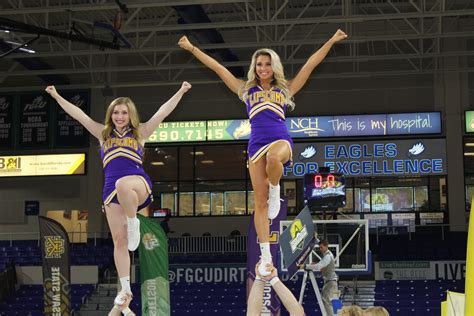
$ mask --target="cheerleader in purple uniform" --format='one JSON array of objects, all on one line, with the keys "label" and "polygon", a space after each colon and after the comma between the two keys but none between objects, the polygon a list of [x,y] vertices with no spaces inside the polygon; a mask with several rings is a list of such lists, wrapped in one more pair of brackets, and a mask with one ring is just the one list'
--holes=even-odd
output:
[{"label": "cheerleader in purple uniform", "polygon": [[100,143],[105,179],[103,190],[103,201],[105,212],[114,243],[114,259],[122,289],[114,300],[114,304],[123,307],[128,306],[132,297],[130,285],[130,259],[128,250],[133,251],[138,248],[140,241],[140,223],[136,215],[138,211],[148,206],[152,200],[152,184],[143,167],[144,141],[153,133],[158,126],[174,109],[182,97],[192,86],[184,81],[179,91],[160,107],[158,111],[146,123],[140,124],[136,106],[129,97],[121,97],[114,100],[109,106],[106,113],[105,124],[101,124],[93,120],[80,109],[60,96],[54,86],[49,86],[45,89],[69,115],[81,123]]},{"label": "cheerleader in purple uniform", "polygon": [[249,171],[254,192],[255,206],[255,226],[260,244],[262,264],[259,265],[259,273],[263,276],[269,276],[273,267],[269,244],[269,220],[276,217],[280,209],[280,189],[279,182],[283,172],[283,166],[292,160],[292,142],[285,124],[285,112],[294,108],[293,96],[302,88],[315,68],[325,57],[335,43],[348,37],[342,30],[339,30],[317,51],[310,58],[294,78],[288,82],[285,78],[283,68],[279,57],[273,50],[265,48],[257,50],[253,55],[246,81],[238,79],[222,65],[195,46],[184,35],[177,44],[182,48],[190,52],[205,65],[216,73],[231,91],[237,94],[246,104],[251,126],[251,133],[248,146],[249,164]]}]

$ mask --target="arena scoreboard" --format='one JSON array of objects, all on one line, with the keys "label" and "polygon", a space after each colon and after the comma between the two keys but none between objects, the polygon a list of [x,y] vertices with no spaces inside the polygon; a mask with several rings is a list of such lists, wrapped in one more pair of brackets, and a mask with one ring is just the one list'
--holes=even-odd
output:
[{"label": "arena scoreboard", "polygon": [[319,209],[334,209],[345,206],[346,199],[345,184],[345,177],[341,174],[326,172],[321,172],[319,173],[309,173],[304,175],[304,199],[306,204],[312,208]]}]

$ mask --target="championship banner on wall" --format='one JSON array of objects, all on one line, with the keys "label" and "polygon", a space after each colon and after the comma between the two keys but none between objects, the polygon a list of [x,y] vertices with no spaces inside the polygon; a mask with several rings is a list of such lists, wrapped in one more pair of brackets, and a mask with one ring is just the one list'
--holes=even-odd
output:
[{"label": "championship banner on wall", "polygon": [[20,104],[19,123],[20,131],[16,141],[16,147],[21,149],[28,148],[48,148],[50,145],[50,125],[51,127],[50,118],[52,99],[44,92],[38,92],[23,94],[20,97]]},{"label": "championship banner on wall", "polygon": [[166,235],[159,224],[139,214],[140,226],[141,241],[139,246],[140,268],[141,295],[142,305],[142,315],[148,316],[161,315],[163,316],[170,315],[170,299],[169,278],[168,243]]},{"label": "championship banner on wall", "polygon": [[[46,149],[88,147],[89,143],[89,134],[85,128],[77,121],[70,116],[59,106],[55,100],[44,91],[33,91],[35,92],[17,93],[12,92],[10,93],[0,94],[0,149],[6,151],[30,149]],[[81,109],[87,114],[89,114],[90,102],[90,91],[86,90],[66,90],[62,92],[64,98]]]},{"label": "championship banner on wall", "polygon": [[[260,259],[260,255],[261,253],[255,228],[254,221],[254,213],[252,213],[248,231],[247,260],[247,296],[248,296],[252,287],[255,277],[255,269],[256,265]],[[278,258],[280,235],[279,231],[280,227],[280,221],[286,219],[288,203],[286,197],[281,203],[280,211],[277,217],[270,221],[270,250],[272,255],[274,266],[278,262]],[[264,295],[262,303],[262,315],[280,315],[280,300],[268,282],[264,288],[264,293],[270,293],[270,295]]]},{"label": "championship banner on wall", "polygon": [[85,156],[84,152],[79,154],[66,154],[44,155],[0,156],[0,177],[29,176],[64,175],[72,175],[85,174]]},{"label": "championship banner on wall", "polygon": [[51,219],[39,215],[39,226],[43,264],[43,280],[44,302],[44,311],[45,315],[60,316],[69,316],[71,311],[70,282],[70,268],[69,245],[68,235],[62,225]]},{"label": "championship banner on wall", "polygon": [[12,148],[13,144],[13,102],[14,98],[13,95],[0,95],[0,149],[4,150],[8,150]]},{"label": "championship banner on wall", "polygon": [[[89,133],[83,125],[64,111],[60,105],[56,105],[55,119],[54,121],[56,125],[54,136],[54,147],[87,147],[89,144]],[[84,90],[82,91],[65,91],[62,95],[64,98],[87,114],[89,113],[90,97],[89,91]]]}]

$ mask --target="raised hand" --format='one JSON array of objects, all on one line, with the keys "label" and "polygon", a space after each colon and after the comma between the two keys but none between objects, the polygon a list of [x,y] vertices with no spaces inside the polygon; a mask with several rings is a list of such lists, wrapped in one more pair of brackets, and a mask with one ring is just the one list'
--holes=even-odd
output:
[{"label": "raised hand", "polygon": [[185,93],[192,88],[192,85],[186,81],[185,80],[182,84],[181,88],[179,89],[183,91],[183,93]]},{"label": "raised hand", "polygon": [[178,42],[178,45],[182,48],[191,52],[194,47],[191,43],[187,37],[188,36],[182,36]]},{"label": "raised hand", "polygon": [[340,29],[339,28],[333,36],[332,35],[332,40],[335,42],[337,42],[347,38],[348,36],[345,32]]},{"label": "raised hand", "polygon": [[262,278],[263,280],[268,281],[269,281],[275,277],[277,277],[278,276],[277,269],[273,268],[271,271],[271,274],[269,276],[263,277]]},{"label": "raised hand", "polygon": [[266,264],[266,269],[267,271],[271,271],[271,274],[265,277],[260,274],[258,268],[261,263],[262,265],[261,261],[259,261],[256,266],[255,269],[255,275],[266,281],[268,281],[274,277],[275,276],[277,276],[277,271],[275,268],[271,267],[271,264]]},{"label": "raised hand", "polygon": [[47,86],[45,90],[48,94],[50,94],[54,99],[58,94],[55,87],[56,86]]}]

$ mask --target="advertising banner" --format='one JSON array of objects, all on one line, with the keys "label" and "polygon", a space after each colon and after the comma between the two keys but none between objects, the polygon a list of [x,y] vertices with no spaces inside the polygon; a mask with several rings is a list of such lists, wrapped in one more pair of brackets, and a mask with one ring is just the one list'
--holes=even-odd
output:
[{"label": "advertising banner", "polygon": [[70,266],[69,243],[68,236],[62,225],[55,221],[46,217],[39,216],[39,226],[43,266],[44,315],[61,316],[69,316],[71,311],[70,273]]}]

